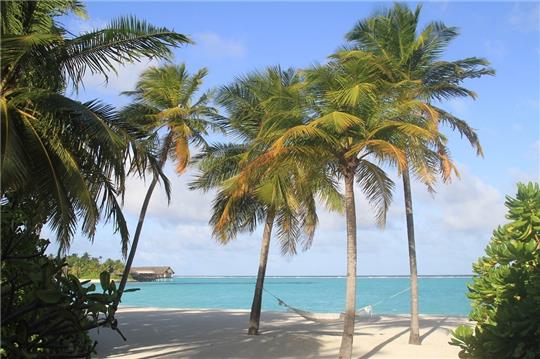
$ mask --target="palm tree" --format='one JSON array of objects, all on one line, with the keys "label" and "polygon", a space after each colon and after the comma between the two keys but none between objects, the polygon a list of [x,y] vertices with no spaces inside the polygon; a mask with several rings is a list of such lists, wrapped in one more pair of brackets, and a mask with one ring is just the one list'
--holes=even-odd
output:
[{"label": "palm tree", "polygon": [[383,96],[380,79],[381,75],[371,62],[357,58],[353,61],[341,61],[337,56],[325,66],[318,66],[305,71],[310,93],[313,99],[310,111],[311,118],[307,123],[296,126],[284,132],[274,143],[269,152],[275,155],[297,156],[309,163],[324,163],[325,169],[344,181],[345,212],[347,233],[347,256],[346,307],[343,333],[339,358],[351,358],[356,310],[356,291],[357,237],[354,181],[358,183],[369,201],[376,209],[376,219],[379,225],[384,226],[387,211],[392,197],[393,182],[377,164],[382,161],[393,163],[402,169],[405,159],[405,153],[391,142],[396,132],[410,134],[419,138],[430,136],[429,132],[413,124],[397,121],[405,108],[409,108],[415,104],[403,103],[398,106]]},{"label": "palm tree", "polygon": [[127,249],[128,237],[127,226],[117,199],[124,192],[125,166],[130,149],[139,147],[138,155],[141,161],[152,161],[135,136],[141,135],[129,125],[120,120],[112,107],[95,100],[83,103],[71,99],[64,94],[70,88],[77,89],[88,72],[105,76],[118,65],[147,58],[171,58],[170,47],[191,43],[187,37],[165,28],[155,27],[134,17],[118,18],[104,28],[73,36],[56,21],[56,17],[70,13],[85,16],[84,8],[79,1],[57,0],[53,1],[19,1],[1,2],[1,43],[2,57],[0,91],[2,199],[8,198],[13,203],[28,198],[45,207],[42,222],[48,221],[55,230],[62,249],[67,249],[79,219],[82,218],[82,230],[88,237],[93,238],[99,218],[112,219],[121,236],[124,253]]},{"label": "palm tree", "polygon": [[[152,195],[166,161],[170,158],[176,163],[176,172],[181,175],[186,169],[190,159],[190,145],[202,145],[206,143],[203,136],[207,134],[207,130],[219,128],[210,120],[217,115],[217,111],[209,105],[210,93],[205,92],[195,99],[196,94],[200,91],[204,77],[208,74],[204,67],[191,75],[187,70],[185,64],[176,65],[169,64],[159,67],[151,67],[142,73],[136,85],[135,90],[123,93],[135,99],[133,103],[125,107],[121,112],[121,116],[126,121],[139,127],[144,132],[149,132],[153,134],[152,138],[158,142],[158,162],[156,167],[160,171],[153,171],[152,178],[142,205],[135,233],[119,286],[115,307],[120,302],[127,280],[139,241],[147,210]],[[164,181],[167,197],[170,191],[168,182]]]},{"label": "palm tree", "polygon": [[[476,132],[464,121],[434,106],[432,102],[458,97],[467,97],[476,98],[476,94],[462,85],[464,80],[494,74],[493,70],[487,67],[489,63],[484,59],[474,57],[453,61],[444,61],[439,59],[449,44],[458,34],[457,28],[449,27],[439,22],[428,23],[424,28],[418,31],[421,5],[413,11],[405,5],[396,4],[393,8],[383,11],[357,23],[347,35],[347,40],[353,43],[354,50],[367,51],[377,56],[377,66],[382,67],[387,81],[394,84],[408,84],[407,97],[421,99],[437,113],[433,117],[438,122],[445,123],[468,139],[479,156],[483,154]],[[418,310],[418,286],[416,252],[410,176],[411,170],[430,187],[432,173],[440,172],[444,181],[449,180],[452,170],[457,174],[455,167],[451,163],[443,136],[438,136],[438,140],[431,144],[440,155],[439,163],[431,161],[431,166],[425,166],[425,151],[417,155],[407,151],[408,161],[402,172],[405,202],[411,285],[411,320],[409,344],[420,344]]]},{"label": "palm tree", "polygon": [[213,228],[214,236],[220,243],[227,243],[236,237],[239,232],[253,232],[259,223],[264,223],[258,273],[250,315],[248,334],[258,335],[262,303],[262,297],[272,230],[275,225],[283,254],[296,254],[297,243],[301,242],[305,251],[311,244],[317,222],[315,199],[316,193],[332,209],[339,209],[340,197],[334,184],[329,178],[314,172],[312,167],[299,165],[296,161],[273,159],[273,163],[265,160],[265,152],[268,148],[268,136],[259,142],[261,132],[268,131],[275,135],[284,130],[282,125],[294,125],[302,123],[306,106],[301,95],[302,87],[298,73],[292,70],[283,71],[278,67],[272,67],[261,73],[257,72],[236,80],[232,85],[223,87],[219,92],[218,101],[228,111],[227,126],[232,134],[240,139],[241,143],[211,146],[200,158],[200,173],[192,184],[192,188],[207,190],[218,188],[210,221]]}]

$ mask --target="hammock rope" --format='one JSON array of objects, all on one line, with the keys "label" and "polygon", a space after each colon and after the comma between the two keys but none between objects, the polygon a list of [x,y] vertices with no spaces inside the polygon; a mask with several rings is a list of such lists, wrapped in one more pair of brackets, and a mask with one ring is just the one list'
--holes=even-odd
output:
[{"label": "hammock rope", "polygon": [[[285,307],[289,310],[308,320],[316,322],[334,322],[343,318],[344,314],[345,313],[341,313],[337,316],[331,313],[315,313],[302,310],[298,308],[293,307],[280,298],[275,295],[271,292],[264,288],[262,289],[277,300],[279,305]],[[356,315],[357,319],[372,319],[372,314],[373,308],[388,300],[398,296],[404,293],[410,289],[410,286],[387,297],[382,299],[374,304],[368,305],[357,310]]]}]

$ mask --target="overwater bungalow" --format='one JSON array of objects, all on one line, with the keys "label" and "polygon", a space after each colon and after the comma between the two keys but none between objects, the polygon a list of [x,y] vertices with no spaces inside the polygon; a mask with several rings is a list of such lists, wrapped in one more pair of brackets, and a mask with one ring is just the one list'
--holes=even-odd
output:
[{"label": "overwater bungalow", "polygon": [[174,272],[172,268],[168,266],[150,266],[146,267],[131,267],[130,273],[134,280],[141,281],[153,281],[161,279],[165,279],[172,278]]}]

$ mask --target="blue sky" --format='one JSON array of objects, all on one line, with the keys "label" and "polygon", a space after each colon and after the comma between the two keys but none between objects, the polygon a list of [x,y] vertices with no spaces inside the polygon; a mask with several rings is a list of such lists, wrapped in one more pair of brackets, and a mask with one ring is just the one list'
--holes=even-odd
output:
[{"label": "blue sky", "polygon": [[[451,45],[443,58],[450,60],[473,56],[488,58],[497,72],[496,76],[468,81],[467,86],[478,93],[478,100],[456,99],[441,106],[469,122],[478,132],[485,151],[485,158],[478,158],[464,140],[448,131],[453,157],[461,169],[461,180],[438,186],[436,196],[431,196],[419,185],[412,186],[416,220],[418,264],[420,274],[470,274],[472,262],[481,255],[493,229],[504,220],[504,194],[514,193],[516,181],[538,180],[540,176],[540,107],[540,8],[538,3],[482,2],[429,2],[424,4],[421,17],[423,24],[435,20],[460,28],[460,35]],[[204,85],[209,88],[226,84],[239,75],[270,65],[302,68],[325,60],[328,55],[344,42],[344,35],[359,20],[392,3],[346,2],[337,3],[307,2],[248,3],[152,2],[91,2],[86,4],[91,18],[85,21],[70,17],[62,20],[71,31],[78,32],[102,26],[114,17],[133,14],[156,25],[166,26],[193,38],[197,44],[175,50],[175,62],[185,62],[192,72],[206,66],[210,72]],[[227,246],[218,245],[211,237],[207,223],[213,194],[192,193],[185,187],[193,172],[178,177],[167,167],[173,186],[173,201],[168,207],[161,189],[154,194],[134,265],[171,265],[179,275],[255,275],[258,263],[260,232],[242,236]],[[403,197],[398,180],[394,175],[397,186],[386,229],[381,231],[373,225],[371,211],[358,191],[359,254],[358,261],[359,274],[407,274],[408,266]],[[320,210],[320,224],[312,249],[293,257],[282,257],[275,242],[271,249],[268,267],[268,275],[345,275],[345,234],[344,217]],[[131,89],[139,73],[149,64],[145,62],[120,68],[105,86],[102,78],[87,76],[84,89],[77,96],[81,99],[99,98],[117,106],[125,105],[129,99],[119,96],[119,92]],[[120,258],[119,239],[107,225],[100,228],[93,243],[77,234],[70,251],[78,253],[86,251],[97,256]],[[125,209],[132,233],[145,191],[145,184],[131,178],[127,189]]]}]

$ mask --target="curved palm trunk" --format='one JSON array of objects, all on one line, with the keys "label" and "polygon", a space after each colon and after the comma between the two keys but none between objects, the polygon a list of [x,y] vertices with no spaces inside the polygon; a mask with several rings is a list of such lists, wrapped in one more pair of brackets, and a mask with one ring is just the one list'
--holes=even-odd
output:
[{"label": "curved palm trunk", "polygon": [[[158,176],[156,173],[149,187],[142,205],[137,226],[126,264],[124,268],[118,290],[118,295],[113,305],[112,317],[120,302],[125,288],[132,264],[137,248],[149,203],[158,180]],[[165,140],[164,146],[160,155],[159,164],[160,168],[162,168],[166,162],[172,141],[172,137],[169,133]]]},{"label": "curved palm trunk", "polygon": [[260,259],[257,280],[250,315],[248,334],[251,335],[257,335],[259,327],[262,303],[262,294],[264,286],[264,282],[268,257],[271,235],[275,214],[273,210],[268,212],[264,229],[261,247]]},{"label": "curved palm trunk", "polygon": [[154,176],[152,181],[146,194],[141,211],[139,216],[139,220],[137,225],[136,230],[125,267],[124,268],[118,290],[118,295],[115,301],[114,306],[114,312],[117,308],[126,285],[127,281],[138,244],[144,221],[148,206],[153,192],[157,183],[157,176]]},{"label": "curved palm trunk", "polygon": [[411,312],[410,329],[409,344],[421,345],[419,333],[418,293],[418,285],[417,268],[415,242],[414,231],[414,225],[412,201],[409,170],[407,166],[404,170],[402,175],[403,179],[407,230],[408,244],[410,273],[410,281],[411,289],[410,293],[411,297]]},{"label": "curved palm trunk", "polygon": [[345,175],[345,205],[347,228],[347,268],[346,291],[346,307],[343,332],[339,355],[339,358],[350,359],[352,355],[356,309],[356,287],[357,253],[356,224],[355,199],[354,196],[354,172]]}]

